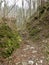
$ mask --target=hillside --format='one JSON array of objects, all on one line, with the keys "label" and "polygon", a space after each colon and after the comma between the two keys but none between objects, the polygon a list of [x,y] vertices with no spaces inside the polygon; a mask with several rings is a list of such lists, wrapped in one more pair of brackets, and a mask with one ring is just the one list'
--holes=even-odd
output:
[{"label": "hillside", "polygon": [[36,15],[33,17],[32,15],[29,19],[29,22],[27,24],[28,31],[30,35],[32,38],[32,40],[42,40],[48,38],[49,38],[49,3],[47,4],[42,7],[38,8],[38,13],[33,15]]},{"label": "hillside", "polygon": [[[49,3],[47,3],[41,7],[38,8],[38,13],[34,14],[34,16],[31,16],[28,20],[27,26],[27,30],[29,34],[29,38],[34,42],[34,45],[36,43],[41,49],[41,51],[44,55],[45,56],[47,61],[48,61],[47,63],[49,62],[49,50],[48,51],[49,47]],[[46,65],[47,65],[47,64],[46,64]]]},{"label": "hillside", "polygon": [[43,3],[45,4],[41,7],[40,5],[38,8],[37,12],[36,12],[30,17],[28,17],[30,18],[26,20],[23,26],[23,28],[19,29],[18,30],[15,24],[16,20],[17,19],[11,18],[7,19],[9,18],[2,18],[2,20],[0,20],[0,65],[49,65],[49,2],[46,3]]}]

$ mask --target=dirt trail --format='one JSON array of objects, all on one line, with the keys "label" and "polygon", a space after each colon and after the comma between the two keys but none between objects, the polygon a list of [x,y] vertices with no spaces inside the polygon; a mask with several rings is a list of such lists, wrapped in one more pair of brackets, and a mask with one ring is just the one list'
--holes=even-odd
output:
[{"label": "dirt trail", "polygon": [[[30,40],[28,37],[29,36],[27,32],[21,32],[20,34],[21,34],[22,37],[23,39],[20,48],[15,51],[14,51],[11,57],[10,57],[4,61],[4,63],[3,63],[3,60],[2,63],[0,65],[48,65],[48,63],[46,62],[45,58],[42,52],[41,52],[41,48],[40,45],[38,45]],[[6,62],[5,62],[6,61]],[[3,64],[2,63],[3,63]]]}]

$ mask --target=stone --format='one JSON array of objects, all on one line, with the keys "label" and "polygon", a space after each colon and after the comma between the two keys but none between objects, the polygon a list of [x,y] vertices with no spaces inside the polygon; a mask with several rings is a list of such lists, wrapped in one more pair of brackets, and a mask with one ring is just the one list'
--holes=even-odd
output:
[{"label": "stone", "polygon": [[43,63],[43,60],[40,60],[40,63]]},{"label": "stone", "polygon": [[34,61],[30,60],[29,59],[28,64],[32,64],[33,65],[34,63]]},{"label": "stone", "polygon": [[37,53],[37,51],[35,50],[33,50],[32,53]]},{"label": "stone", "polygon": [[17,62],[16,65],[20,64],[20,62]]},{"label": "stone", "polygon": [[27,65],[27,62],[23,61],[22,64],[23,65]]},{"label": "stone", "polygon": [[35,64],[38,65],[38,63]]},{"label": "stone", "polygon": [[30,49],[36,49],[34,47],[30,47]]}]

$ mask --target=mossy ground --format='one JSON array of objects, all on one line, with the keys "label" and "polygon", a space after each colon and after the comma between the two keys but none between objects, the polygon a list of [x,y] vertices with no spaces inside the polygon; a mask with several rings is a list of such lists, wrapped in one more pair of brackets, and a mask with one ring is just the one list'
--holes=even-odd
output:
[{"label": "mossy ground", "polygon": [[10,56],[15,49],[21,47],[19,45],[19,41],[20,37],[18,33],[18,32],[13,31],[8,25],[3,23],[0,27],[0,56],[5,57],[5,58]]}]

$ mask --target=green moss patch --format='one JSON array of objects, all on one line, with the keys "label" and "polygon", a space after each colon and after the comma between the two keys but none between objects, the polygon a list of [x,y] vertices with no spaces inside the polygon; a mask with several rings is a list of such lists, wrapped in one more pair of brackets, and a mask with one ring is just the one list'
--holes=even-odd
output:
[{"label": "green moss patch", "polygon": [[[16,32],[12,31],[12,30],[8,25],[4,24],[3,23],[1,27],[0,25],[0,47],[1,51],[0,49],[0,55],[4,57],[9,57],[12,53],[14,50],[14,49],[19,48],[19,41],[20,37],[18,33],[19,32]],[[19,38],[18,39],[18,37],[19,37]]]}]

